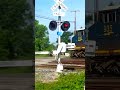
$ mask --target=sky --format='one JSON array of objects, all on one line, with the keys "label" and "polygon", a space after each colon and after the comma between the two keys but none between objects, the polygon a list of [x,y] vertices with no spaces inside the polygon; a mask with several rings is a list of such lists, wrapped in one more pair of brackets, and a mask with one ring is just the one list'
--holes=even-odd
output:
[{"label": "sky", "polygon": [[[43,24],[44,25],[48,28],[49,36],[49,41],[52,43],[56,43],[57,37],[58,39],[57,33],[58,29],[57,29],[54,31],[49,30],[49,24],[51,20],[49,19],[53,19],[57,20],[58,18],[57,16],[53,16],[53,10],[52,12],[51,8],[56,2],[53,0],[35,0],[35,19],[39,21],[39,24]],[[76,29],[80,29],[82,26],[84,29],[85,25],[85,0],[64,0],[63,3],[68,9],[69,10],[65,11],[65,16],[62,17],[62,20],[67,21],[74,21],[75,13],[70,11],[73,11],[77,10],[76,17]],[[72,22],[70,22],[70,27],[68,31],[73,32],[74,30],[74,23]],[[62,12],[64,11],[63,9]]]}]

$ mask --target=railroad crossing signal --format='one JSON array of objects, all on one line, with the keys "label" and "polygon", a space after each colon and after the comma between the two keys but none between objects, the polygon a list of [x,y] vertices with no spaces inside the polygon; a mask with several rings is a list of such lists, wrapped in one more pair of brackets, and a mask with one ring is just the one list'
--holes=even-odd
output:
[{"label": "railroad crossing signal", "polygon": [[64,0],[53,0],[57,3],[53,5],[51,9],[53,11],[55,11],[60,5],[61,9],[63,9],[65,11],[68,9],[63,3]]},{"label": "railroad crossing signal", "polygon": [[57,3],[55,4],[51,7],[52,12],[53,11],[55,11],[58,7],[64,0],[53,0]]},{"label": "railroad crossing signal", "polygon": [[62,25],[61,24],[61,28],[63,31],[67,31],[70,27],[70,23],[68,21],[64,21]]},{"label": "railroad crossing signal", "polygon": [[60,4],[61,10],[62,8],[65,12],[68,8],[62,3]]},{"label": "railroad crossing signal", "polygon": [[51,21],[49,25],[49,29],[53,31],[56,30],[57,26],[57,22],[55,21]]},{"label": "railroad crossing signal", "polygon": [[51,9],[53,11],[55,11],[58,7],[59,5],[58,4],[54,4]]},{"label": "railroad crossing signal", "polygon": [[53,12],[53,16],[64,16],[65,14],[65,13],[60,11],[59,13],[59,11],[55,12],[56,8],[57,10],[58,8],[59,7],[65,11],[68,9],[63,3],[64,0],[53,0],[57,3],[55,4],[51,7],[51,9]]},{"label": "railroad crossing signal", "polygon": [[61,3],[65,0],[53,0],[56,2],[61,2]]},{"label": "railroad crossing signal", "polygon": [[[60,45],[61,41],[61,34],[62,36],[61,28],[63,31],[67,31],[69,29],[70,25],[70,23],[68,22],[64,22],[62,26],[61,25],[61,16],[64,16],[66,14],[63,12],[61,12],[62,8],[65,12],[67,9],[67,8],[63,3],[64,0],[53,0],[57,3],[55,4],[51,7],[51,9],[53,12],[53,16],[58,16],[58,33],[57,31],[58,39],[58,47]],[[58,63],[56,71],[58,72],[62,72],[63,68],[63,65],[59,63],[61,63],[60,58],[60,52],[58,55],[57,61],[58,59]],[[52,20],[49,25],[50,30],[55,30],[57,27],[57,22],[56,21],[52,22]],[[57,12],[54,10],[58,9]]]},{"label": "railroad crossing signal", "polygon": [[[70,27],[70,23],[67,21],[63,21],[65,22],[62,22],[61,28],[63,31],[67,31]],[[55,21],[51,21],[49,25],[49,29],[53,31],[56,30],[57,26],[57,22]],[[57,32],[57,35],[60,36],[63,34],[61,32]]]}]

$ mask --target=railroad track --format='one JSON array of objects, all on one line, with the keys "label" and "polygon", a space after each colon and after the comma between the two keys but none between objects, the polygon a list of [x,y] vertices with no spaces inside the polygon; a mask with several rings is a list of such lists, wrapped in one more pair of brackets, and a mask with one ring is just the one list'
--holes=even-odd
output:
[{"label": "railroad track", "polygon": [[[61,63],[63,64],[64,69],[76,70],[77,68],[77,70],[80,69],[85,69],[85,61],[83,58],[82,60],[76,59],[61,59]],[[56,62],[58,61],[54,61],[50,62],[46,64],[38,64],[34,66],[37,68],[56,68],[58,63]]]},{"label": "railroad track", "polygon": [[[80,69],[84,69],[85,67],[85,65],[80,65],[68,64],[63,64],[65,70],[66,69],[73,69],[71,70]],[[40,65],[36,65],[36,67],[41,68],[57,68],[57,64],[44,64]]]},{"label": "railroad track", "polygon": [[93,78],[91,79],[86,79],[86,90],[120,90],[120,78]]}]

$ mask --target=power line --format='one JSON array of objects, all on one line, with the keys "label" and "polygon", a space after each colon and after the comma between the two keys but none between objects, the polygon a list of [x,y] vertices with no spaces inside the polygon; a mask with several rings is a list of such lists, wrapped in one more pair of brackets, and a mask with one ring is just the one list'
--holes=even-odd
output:
[{"label": "power line", "polygon": [[34,16],[36,17],[45,19],[52,20],[56,20],[54,19],[49,17],[37,15]]},{"label": "power line", "polygon": [[[35,17],[41,18],[49,20],[52,20],[59,21],[52,18],[44,16],[36,15]],[[74,21],[70,21],[68,22],[74,23]],[[62,22],[64,22],[63,20]]]}]

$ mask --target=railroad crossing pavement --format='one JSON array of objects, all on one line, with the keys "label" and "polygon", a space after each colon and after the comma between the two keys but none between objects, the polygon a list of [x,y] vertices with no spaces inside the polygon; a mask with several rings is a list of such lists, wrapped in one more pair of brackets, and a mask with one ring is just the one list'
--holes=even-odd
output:
[{"label": "railroad crossing pavement", "polygon": [[55,59],[50,59],[52,58],[48,59],[50,58],[46,59],[35,59],[35,65],[45,64],[49,64],[49,62],[56,61]]},{"label": "railroad crossing pavement", "polygon": [[34,90],[34,86],[33,88],[34,82],[34,75],[31,74],[33,73],[21,73],[17,74],[0,74],[0,90]]}]

